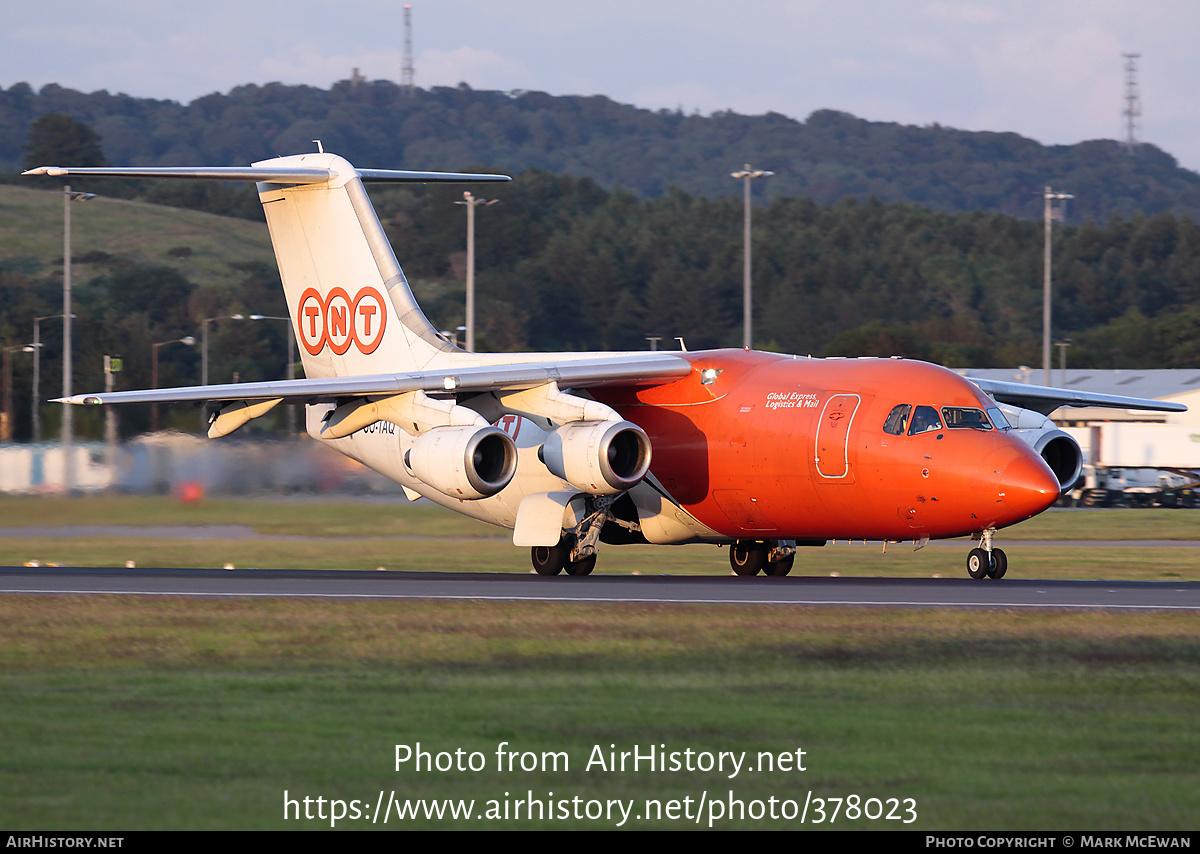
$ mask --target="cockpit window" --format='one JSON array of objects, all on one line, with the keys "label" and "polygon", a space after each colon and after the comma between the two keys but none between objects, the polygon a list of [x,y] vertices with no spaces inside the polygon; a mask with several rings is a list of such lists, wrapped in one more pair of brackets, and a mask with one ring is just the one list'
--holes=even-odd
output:
[{"label": "cockpit window", "polygon": [[942,424],[935,408],[921,405],[916,407],[908,434],[909,436],[942,429]]},{"label": "cockpit window", "polygon": [[981,430],[993,430],[992,425],[982,410],[974,408],[954,407],[942,407],[942,413],[946,426],[951,429],[960,428],[965,428]]},{"label": "cockpit window", "polygon": [[1004,431],[1009,430],[1011,426],[1001,410],[995,407],[987,409],[987,413],[992,423],[999,430]]},{"label": "cockpit window", "polygon": [[889,414],[885,422],[884,428],[884,432],[894,435],[903,435],[907,429],[912,406],[907,404],[902,404],[894,407]]}]

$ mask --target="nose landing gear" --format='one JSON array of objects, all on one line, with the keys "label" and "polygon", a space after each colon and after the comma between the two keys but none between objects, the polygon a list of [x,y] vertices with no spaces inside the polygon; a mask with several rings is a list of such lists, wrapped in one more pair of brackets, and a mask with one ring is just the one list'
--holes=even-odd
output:
[{"label": "nose landing gear", "polygon": [[971,578],[978,580],[987,577],[995,579],[1002,579],[1006,573],[1008,564],[1007,557],[1003,550],[993,547],[992,542],[995,529],[991,528],[982,532],[980,538],[982,547],[973,549],[969,553],[967,561],[967,570]]}]

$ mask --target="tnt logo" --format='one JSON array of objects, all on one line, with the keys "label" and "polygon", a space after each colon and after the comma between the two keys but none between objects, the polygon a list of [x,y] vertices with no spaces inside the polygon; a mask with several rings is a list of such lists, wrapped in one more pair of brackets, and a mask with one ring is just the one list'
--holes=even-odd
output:
[{"label": "tnt logo", "polygon": [[505,414],[493,424],[509,435],[512,439],[516,439],[523,423],[523,419],[519,416],[512,414]]},{"label": "tnt logo", "polygon": [[340,287],[331,288],[325,299],[315,288],[307,288],[301,296],[298,317],[301,344],[310,355],[318,355],[327,344],[336,356],[345,354],[352,344],[364,355],[373,353],[382,341],[387,319],[383,296],[374,287],[363,287],[352,299],[346,290]]}]

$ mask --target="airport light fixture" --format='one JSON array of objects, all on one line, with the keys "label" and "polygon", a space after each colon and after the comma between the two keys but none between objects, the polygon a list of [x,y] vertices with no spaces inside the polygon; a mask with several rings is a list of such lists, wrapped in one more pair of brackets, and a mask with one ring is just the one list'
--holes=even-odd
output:
[{"label": "airport light fixture", "polygon": [[[159,389],[159,348],[175,343],[181,343],[187,346],[192,346],[196,343],[194,336],[186,336],[179,339],[173,339],[152,344],[152,389]],[[153,403],[152,407],[151,432],[158,432],[159,424],[158,403]]]},{"label": "airport light fixture", "polygon": [[208,379],[209,373],[209,361],[208,357],[209,347],[209,325],[214,322],[226,319],[241,320],[245,319],[242,314],[232,314],[207,318],[202,320],[202,371],[201,384],[206,386],[210,383]]},{"label": "airport light fixture", "polygon": [[743,170],[731,173],[732,178],[744,180],[744,255],[743,278],[743,347],[749,350],[752,345],[752,307],[751,284],[751,181],[755,178],[773,176],[775,172],[753,169],[749,164],[745,164]]},{"label": "airport light fixture", "polygon": [[1065,388],[1066,384],[1066,348],[1072,345],[1072,339],[1068,338],[1064,338],[1056,341],[1054,341],[1054,345],[1060,349],[1060,387]]},{"label": "airport light fixture", "polygon": [[32,346],[36,348],[34,357],[32,391],[32,418],[33,428],[32,439],[34,443],[39,443],[41,439],[40,400],[40,359],[41,355],[40,322],[44,320],[49,320],[61,318],[62,314],[34,317],[34,333]]},{"label": "airport light fixture", "polygon": [[1057,200],[1068,200],[1074,198],[1073,195],[1053,192],[1050,186],[1046,186],[1043,193],[1044,203],[1044,277],[1043,300],[1043,357],[1044,385],[1051,386],[1051,326],[1052,320],[1051,297],[1051,249],[1052,221],[1054,217],[1053,202]]},{"label": "airport light fixture", "polygon": [[[88,201],[95,198],[95,194],[72,191],[69,185],[63,186],[64,211],[64,268],[63,291],[63,357],[62,398],[69,398],[72,394],[72,351],[71,320],[74,316],[72,312],[71,273],[71,203]],[[64,456],[64,490],[68,493],[74,490],[75,482],[73,446],[73,406],[62,405],[60,439]]]},{"label": "airport light fixture", "polygon": [[500,203],[498,199],[476,199],[470,191],[464,191],[462,201],[456,201],[455,204],[465,205],[467,210],[467,259],[466,282],[466,332],[465,349],[470,352],[475,352],[475,295],[474,291],[475,255],[475,208],[480,205],[489,206]]},{"label": "airport light fixture", "polygon": [[7,442],[11,441],[13,432],[12,369],[12,353],[17,351],[24,352],[36,352],[38,347],[32,344],[10,345],[3,348],[3,416],[0,422],[0,441]]}]

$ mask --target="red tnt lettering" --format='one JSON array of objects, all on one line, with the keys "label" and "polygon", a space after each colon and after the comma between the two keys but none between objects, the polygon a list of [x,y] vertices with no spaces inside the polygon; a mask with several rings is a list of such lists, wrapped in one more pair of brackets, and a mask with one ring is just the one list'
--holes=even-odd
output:
[{"label": "red tnt lettering", "polygon": [[512,414],[506,414],[499,419],[494,425],[509,435],[515,440],[521,428],[522,422],[522,417]]},{"label": "red tnt lettering", "polygon": [[375,287],[363,287],[352,299],[344,288],[334,287],[324,296],[315,288],[307,288],[301,296],[297,324],[302,346],[311,355],[318,355],[327,347],[336,355],[344,355],[352,345],[364,354],[373,353],[382,342],[388,315],[383,303],[384,297]]},{"label": "red tnt lettering", "polygon": [[376,306],[369,304],[360,304],[358,307],[359,314],[363,317],[364,327],[364,333],[368,338],[371,334],[371,321],[373,316],[376,312]]},{"label": "red tnt lettering", "polygon": [[304,313],[309,319],[309,337],[317,338],[317,321],[321,314],[321,310],[319,306],[305,306]]},{"label": "red tnt lettering", "polygon": [[347,307],[343,305],[330,306],[329,314],[330,322],[330,334],[339,338],[348,334],[347,325]]}]

